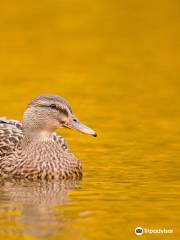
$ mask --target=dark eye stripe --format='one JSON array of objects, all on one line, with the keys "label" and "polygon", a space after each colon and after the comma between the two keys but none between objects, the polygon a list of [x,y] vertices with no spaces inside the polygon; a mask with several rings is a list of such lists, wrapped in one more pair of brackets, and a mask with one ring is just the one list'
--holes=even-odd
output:
[{"label": "dark eye stripe", "polygon": [[55,104],[51,104],[49,107],[53,109],[57,109],[57,106]]},{"label": "dark eye stripe", "polygon": [[60,109],[60,111],[64,113],[64,114],[68,116],[68,111],[65,109]]},{"label": "dark eye stripe", "polygon": [[68,116],[68,111],[66,109],[59,107],[55,104],[47,105],[45,105],[41,104],[37,106],[45,108],[50,108],[58,111],[63,113]]}]

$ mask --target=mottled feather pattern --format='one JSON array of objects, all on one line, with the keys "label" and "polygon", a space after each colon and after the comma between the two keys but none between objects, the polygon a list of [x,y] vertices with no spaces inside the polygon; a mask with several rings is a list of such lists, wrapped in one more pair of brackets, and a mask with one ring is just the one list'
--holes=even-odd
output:
[{"label": "mottled feather pattern", "polygon": [[[20,121],[14,120],[10,120],[4,117],[1,117],[0,120],[0,157],[2,157],[9,154],[13,151],[14,151],[15,147],[20,141],[23,137],[23,135],[22,128],[23,130],[22,124]],[[59,136],[55,133],[53,133],[53,137],[54,141],[60,142],[59,143],[64,151],[69,151],[67,144],[64,138],[60,136]]]},{"label": "mottled feather pattern", "polygon": [[0,118],[0,157],[2,157],[6,156],[10,154],[14,151],[16,147],[23,137],[22,128],[21,124],[16,121],[8,121],[3,120],[3,122]]},{"label": "mottled feather pattern", "polygon": [[23,134],[23,127],[21,122],[14,120],[9,120],[4,118],[0,118],[0,158],[1,156],[0,165],[0,176],[7,178],[11,177],[16,178],[41,179],[67,179],[71,178],[74,179],[82,177],[82,170],[80,161],[71,153],[64,139],[53,132],[53,139],[50,141],[43,141],[30,144],[26,146],[22,146]]}]

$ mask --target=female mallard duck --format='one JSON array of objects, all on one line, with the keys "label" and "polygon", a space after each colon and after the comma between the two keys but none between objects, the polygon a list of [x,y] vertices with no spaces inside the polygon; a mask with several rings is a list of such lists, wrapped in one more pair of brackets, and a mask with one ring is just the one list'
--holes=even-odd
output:
[{"label": "female mallard duck", "polygon": [[53,133],[56,129],[65,127],[75,129],[88,135],[96,136],[96,132],[79,122],[75,115],[73,115],[72,110],[68,102],[61,97],[52,95],[42,95],[32,100],[25,111],[22,123],[14,120],[9,120],[2,118],[0,120],[0,176],[7,178],[17,178],[40,179],[67,179],[71,178],[76,179],[82,177],[82,169],[80,161],[72,154],[63,138]]}]

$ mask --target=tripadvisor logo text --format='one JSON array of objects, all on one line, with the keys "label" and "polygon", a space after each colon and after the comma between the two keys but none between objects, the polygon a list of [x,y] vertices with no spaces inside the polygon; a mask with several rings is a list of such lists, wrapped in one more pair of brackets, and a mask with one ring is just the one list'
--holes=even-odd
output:
[{"label": "tripadvisor logo text", "polygon": [[165,228],[161,229],[157,228],[157,229],[144,228],[140,227],[136,227],[135,230],[135,234],[139,236],[143,234],[171,234],[173,233],[173,229],[167,229]]}]

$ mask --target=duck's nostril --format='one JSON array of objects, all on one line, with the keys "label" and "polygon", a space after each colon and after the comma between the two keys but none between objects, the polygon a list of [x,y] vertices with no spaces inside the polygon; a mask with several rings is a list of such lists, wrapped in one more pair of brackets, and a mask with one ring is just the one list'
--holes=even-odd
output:
[{"label": "duck's nostril", "polygon": [[75,122],[77,122],[77,120],[75,119],[72,120]]}]

